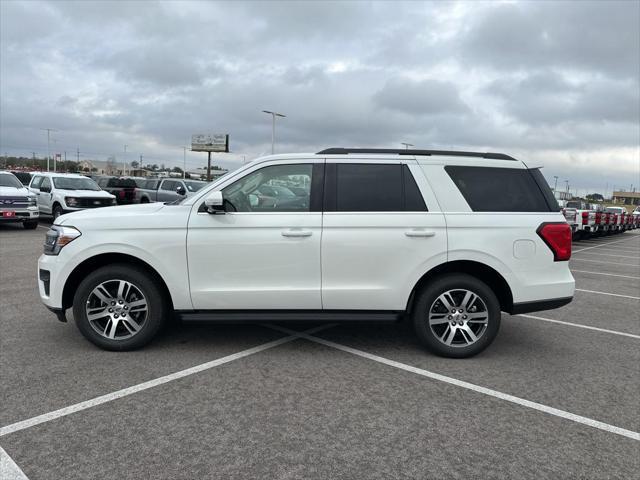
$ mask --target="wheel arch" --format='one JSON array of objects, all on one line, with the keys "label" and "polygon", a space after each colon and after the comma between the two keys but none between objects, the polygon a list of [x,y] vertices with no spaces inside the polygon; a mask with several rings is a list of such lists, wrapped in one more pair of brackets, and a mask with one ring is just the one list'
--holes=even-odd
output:
[{"label": "wheel arch", "polygon": [[122,253],[105,253],[96,255],[86,259],[75,267],[67,279],[63,288],[62,301],[62,306],[64,309],[72,307],[74,294],[81,281],[91,272],[98,268],[108,265],[119,263],[120,264],[134,265],[147,271],[151,275],[162,290],[169,302],[170,309],[173,310],[173,300],[170,292],[166,284],[160,274],[150,265],[144,261],[134,256]]},{"label": "wheel arch", "polygon": [[470,275],[486,283],[493,291],[498,299],[501,311],[510,312],[513,310],[513,295],[508,283],[502,275],[493,268],[481,262],[465,260],[457,260],[438,265],[427,272],[420,278],[411,291],[407,305],[406,311],[410,314],[412,310],[416,293],[427,284],[443,274],[452,273],[462,273]]}]

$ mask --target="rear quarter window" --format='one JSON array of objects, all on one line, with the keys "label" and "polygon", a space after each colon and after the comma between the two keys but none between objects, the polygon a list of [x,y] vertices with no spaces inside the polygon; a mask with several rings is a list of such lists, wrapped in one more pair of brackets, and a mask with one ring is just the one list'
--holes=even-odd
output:
[{"label": "rear quarter window", "polygon": [[[451,178],[473,211],[482,212],[541,212],[558,211],[557,202],[554,206],[549,204],[547,196],[553,197],[550,190],[546,196],[543,188],[550,189],[543,177],[541,186],[533,174],[534,170],[521,169],[485,167],[446,166],[445,170]],[[541,176],[540,171],[535,170]]]}]

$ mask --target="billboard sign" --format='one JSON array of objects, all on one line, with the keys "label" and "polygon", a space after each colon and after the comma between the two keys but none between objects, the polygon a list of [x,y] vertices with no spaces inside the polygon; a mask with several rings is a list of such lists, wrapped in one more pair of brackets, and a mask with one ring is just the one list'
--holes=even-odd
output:
[{"label": "billboard sign", "polygon": [[192,151],[209,152],[229,152],[229,134],[194,134],[192,137]]}]

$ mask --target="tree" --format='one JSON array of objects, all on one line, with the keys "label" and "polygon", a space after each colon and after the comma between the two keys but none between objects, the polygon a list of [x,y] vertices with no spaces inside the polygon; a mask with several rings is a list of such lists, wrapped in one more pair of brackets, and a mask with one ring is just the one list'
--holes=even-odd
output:
[{"label": "tree", "polygon": [[586,199],[592,201],[604,201],[604,197],[601,194],[597,193],[593,193],[586,196]]},{"label": "tree", "polygon": [[135,160],[131,162],[131,167],[135,169],[138,168],[139,164],[140,163],[139,162],[135,161]]}]

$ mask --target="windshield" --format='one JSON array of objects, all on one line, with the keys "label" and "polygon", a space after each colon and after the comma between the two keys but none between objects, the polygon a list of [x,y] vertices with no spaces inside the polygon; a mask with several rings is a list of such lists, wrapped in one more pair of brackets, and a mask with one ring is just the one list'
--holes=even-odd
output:
[{"label": "windshield", "polygon": [[23,186],[21,182],[12,174],[1,174],[0,177],[0,186],[5,187],[23,188]]},{"label": "windshield", "polygon": [[581,202],[572,201],[568,201],[566,205],[567,208],[572,208],[581,209],[582,205]]},{"label": "windshield", "polygon": [[205,182],[185,181],[184,182],[185,184],[187,189],[191,192],[195,192],[199,190],[205,186],[206,184]]},{"label": "windshield", "polygon": [[0,177],[0,187],[6,187],[23,188],[24,186],[13,174],[9,173],[3,173]]},{"label": "windshield", "polygon": [[101,190],[99,186],[92,179],[84,177],[54,177],[53,181],[55,188],[59,189],[72,190],[82,190],[99,191]]}]

